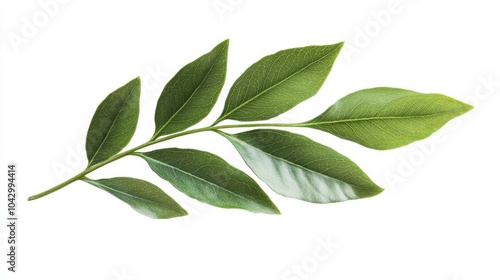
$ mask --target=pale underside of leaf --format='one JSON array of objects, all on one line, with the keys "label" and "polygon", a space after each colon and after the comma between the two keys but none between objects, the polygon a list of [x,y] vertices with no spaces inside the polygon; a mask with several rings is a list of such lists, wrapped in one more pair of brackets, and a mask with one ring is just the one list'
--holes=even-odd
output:
[{"label": "pale underside of leaf", "polygon": [[360,168],[347,158],[329,148],[300,135],[278,130],[254,130],[233,135],[222,133],[225,137],[229,139],[255,174],[277,193],[289,197],[316,203],[325,203],[338,202],[372,196],[379,193],[383,190],[372,182]]}]

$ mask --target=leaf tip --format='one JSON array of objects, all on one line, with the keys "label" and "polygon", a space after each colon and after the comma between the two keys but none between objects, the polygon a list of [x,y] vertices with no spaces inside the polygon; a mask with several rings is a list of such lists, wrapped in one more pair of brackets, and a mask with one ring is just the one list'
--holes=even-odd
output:
[{"label": "leaf tip", "polygon": [[373,197],[378,195],[385,191],[385,189],[378,186],[379,185],[374,184],[369,188],[358,189],[356,192],[357,198],[357,199],[361,199]]},{"label": "leaf tip", "polygon": [[449,104],[454,107],[453,110],[450,110],[455,112],[455,116],[453,117],[457,117],[466,113],[474,109],[474,106],[445,95],[442,95],[450,101]]},{"label": "leaf tip", "polygon": [[379,188],[378,186],[377,191],[375,195],[377,195],[385,191],[385,189],[380,187]]},{"label": "leaf tip", "polygon": [[268,199],[265,204],[261,204],[262,207],[260,211],[259,212],[261,213],[275,215],[279,215],[283,214],[281,212],[275,204],[268,198]]},{"label": "leaf tip", "polygon": [[474,106],[467,103],[463,103],[464,111],[464,113],[466,113],[474,109],[475,108]]},{"label": "leaf tip", "polygon": [[227,57],[227,52],[230,40],[229,38],[228,38],[224,40],[215,47],[217,50],[217,48],[221,48],[223,52],[225,52]]},{"label": "leaf tip", "polygon": [[375,185],[374,187],[367,191],[365,198],[366,197],[371,197],[376,196],[380,194],[384,191],[385,191],[385,189],[380,187],[381,186]]},{"label": "leaf tip", "polygon": [[137,78],[132,79],[129,83],[134,85],[135,86],[140,86],[141,84],[141,80],[140,76],[135,77]]},{"label": "leaf tip", "polygon": [[183,208],[178,208],[180,209],[175,209],[177,210],[176,215],[171,215],[173,214],[165,215],[155,216],[145,215],[147,216],[154,219],[168,219],[181,217],[189,215],[189,213]]},{"label": "leaf tip", "polygon": [[341,51],[339,50],[341,50],[345,43],[345,41],[342,41],[337,43],[330,45],[331,49],[332,47],[332,52],[336,52],[337,53]]},{"label": "leaf tip", "polygon": [[281,215],[282,214],[280,210],[275,206],[271,209],[273,211],[270,213],[269,214]]}]

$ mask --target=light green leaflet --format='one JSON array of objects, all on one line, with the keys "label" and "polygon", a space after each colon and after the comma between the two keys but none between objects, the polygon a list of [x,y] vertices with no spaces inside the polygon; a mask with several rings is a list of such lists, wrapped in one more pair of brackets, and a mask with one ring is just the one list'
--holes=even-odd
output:
[{"label": "light green leaflet", "polygon": [[[139,113],[140,79],[135,79],[108,95],[96,110],[88,131],[86,146],[89,163],[86,169],[57,186],[30,197],[29,200],[41,198],[79,180],[86,182],[109,193],[148,217],[162,219],[184,216],[188,213],[159,187],[141,179],[122,177],[92,180],[85,175],[127,155],[135,155],[145,160],[154,173],[166,181],[161,187],[175,189],[192,198],[217,207],[241,209],[256,213],[279,214],[280,212],[271,199],[253,178],[213,153],[187,148],[166,148],[144,151],[148,147],[180,137],[205,132],[215,132],[228,139],[255,175],[276,193],[282,196],[314,203],[333,203],[375,196],[383,191],[358,165],[342,154],[305,136],[286,131],[285,128],[309,128],[318,129],[374,149],[393,149],[428,137],[452,119],[472,110],[472,106],[441,94],[425,94],[403,89],[382,87],[360,90],[343,97],[319,116],[303,123],[277,123],[247,122],[267,120],[284,113],[316,94],[326,79],[343,44],[317,45],[288,49],[266,56],[249,67],[234,83],[229,90],[222,112],[212,125],[192,128],[211,113],[225,83],[229,40],[225,40],[208,52],[180,69],[164,88],[158,100],[154,117],[155,130],[151,139],[137,146],[121,152],[130,141],[136,129]],[[231,124],[218,124],[230,120],[241,121]],[[238,133],[228,131],[237,128],[245,131]]]},{"label": "light green leaflet", "polygon": [[371,148],[383,150],[396,148],[426,138],[439,129],[450,120],[471,110],[472,106],[440,94],[424,94],[402,89],[381,87],[362,90],[345,96],[319,116],[305,123],[306,126],[322,130],[342,138],[350,140]]}]

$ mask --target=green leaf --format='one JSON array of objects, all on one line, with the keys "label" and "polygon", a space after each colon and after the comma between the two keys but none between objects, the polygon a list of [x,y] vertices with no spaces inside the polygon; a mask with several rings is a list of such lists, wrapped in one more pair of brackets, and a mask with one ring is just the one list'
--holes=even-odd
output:
[{"label": "green leaf", "polygon": [[135,154],[146,160],[153,171],[157,173],[160,177],[168,181],[180,191],[193,198],[212,205],[224,208],[239,208],[254,212],[274,214],[279,214],[279,211],[266,194],[252,178],[229,164],[221,158],[213,154],[199,150],[187,149],[170,148]]},{"label": "green leaf", "polygon": [[126,177],[116,177],[107,179],[93,180],[85,177],[83,180],[111,194],[131,206],[136,211],[148,217],[159,219],[164,219],[184,216],[188,214],[180,205],[158,187],[155,185],[146,181],[138,179]]},{"label": "green leaf", "polygon": [[315,95],[327,77],[343,43],[333,45],[313,46],[283,50],[263,58],[248,68],[236,81],[230,90],[222,113],[216,123],[226,119],[245,121],[265,120],[279,115],[287,111],[303,101]]},{"label": "green leaf", "polygon": [[370,148],[383,150],[397,148],[427,137],[439,129],[450,120],[467,112],[474,107],[456,100],[450,97],[439,94],[422,94],[417,92],[395,88],[379,87],[358,91],[348,95],[341,99],[317,117],[303,124],[305,126],[325,131],[342,138],[353,141]]},{"label": "green leaf", "polygon": [[155,115],[156,129],[153,138],[181,131],[197,123],[207,116],[215,104],[225,82],[227,58],[229,40],[225,40],[208,53],[183,67],[166,85],[158,101]]},{"label": "green leaf", "polygon": [[241,155],[247,164],[259,178],[280,195],[316,203],[326,203],[337,202],[374,196],[383,191],[351,160],[328,147],[315,142],[304,136],[280,130],[266,130],[262,129],[249,131],[233,135],[219,132],[231,142]]},{"label": "green leaf", "polygon": [[88,167],[104,161],[122,150],[130,141],[135,131],[137,125],[139,113],[140,82],[140,78],[137,77],[108,95],[97,108],[92,119],[87,133],[86,144],[87,157],[89,162]]}]

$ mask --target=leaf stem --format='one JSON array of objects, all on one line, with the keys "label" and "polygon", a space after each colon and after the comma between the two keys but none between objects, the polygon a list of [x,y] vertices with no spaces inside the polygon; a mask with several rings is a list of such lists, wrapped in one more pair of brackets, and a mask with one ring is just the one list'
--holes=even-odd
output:
[{"label": "leaf stem", "polygon": [[27,201],[35,200],[50,194],[61,189],[74,182],[86,178],[85,175],[89,174],[89,173],[121,158],[131,154],[143,148],[179,137],[206,131],[214,131],[222,129],[242,128],[265,127],[299,127],[304,125],[299,123],[291,124],[269,123],[257,123],[243,124],[225,125],[215,126],[216,122],[213,125],[196,129],[189,130],[176,133],[160,138],[151,140],[135,147],[117,154],[102,162],[89,166],[84,170],[76,175],[65,181],[53,187],[35,195],[29,197]]}]

